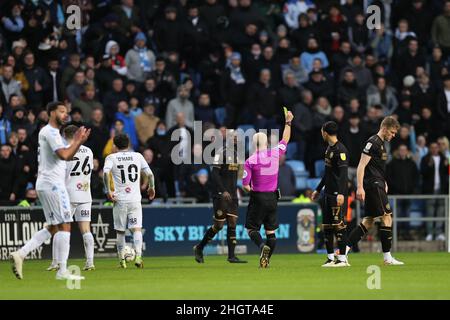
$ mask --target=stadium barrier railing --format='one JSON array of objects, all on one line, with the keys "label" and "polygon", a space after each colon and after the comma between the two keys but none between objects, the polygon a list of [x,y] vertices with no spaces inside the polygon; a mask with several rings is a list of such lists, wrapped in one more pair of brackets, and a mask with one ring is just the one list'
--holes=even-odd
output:
[{"label": "stadium barrier railing", "polygon": [[[418,226],[428,222],[439,223],[443,223],[444,227],[445,241],[445,248],[450,254],[450,234],[449,230],[450,226],[450,216],[449,195],[422,195],[416,194],[414,195],[389,195],[389,198],[393,213],[393,249],[397,250],[399,246],[399,234],[400,228],[399,223],[403,229],[409,223],[408,229],[413,225]],[[427,207],[427,203],[432,201],[435,203],[438,201],[442,202],[439,204],[443,209],[443,216],[427,216],[427,210],[433,206]],[[359,224],[363,216],[363,208],[360,201],[356,201],[356,213],[357,223]],[[405,201],[410,204],[405,206],[407,214],[403,216],[400,201]]]}]

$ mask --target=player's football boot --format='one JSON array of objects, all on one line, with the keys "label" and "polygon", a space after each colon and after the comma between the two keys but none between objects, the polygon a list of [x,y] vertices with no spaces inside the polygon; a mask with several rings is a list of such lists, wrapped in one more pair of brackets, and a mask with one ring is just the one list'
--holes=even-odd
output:
[{"label": "player's football boot", "polygon": [[247,261],[239,259],[239,258],[235,256],[227,259],[229,261],[227,262],[234,263],[247,263]]},{"label": "player's football boot", "polygon": [[93,263],[87,262],[86,263],[83,269],[85,271],[94,271],[95,269],[95,265]]},{"label": "player's football boot", "polygon": [[85,277],[78,275],[72,274],[68,271],[64,272],[66,273],[62,273],[58,272],[56,275],[56,280],[72,280],[74,281],[85,280]]},{"label": "player's football boot", "polygon": [[144,267],[144,265],[143,260],[141,256],[136,256],[135,261],[134,263],[137,268],[143,269]]},{"label": "player's football boot", "polygon": [[266,245],[265,244],[261,250],[260,259],[260,268],[266,268],[269,266],[269,262],[270,250],[271,250],[269,246]]},{"label": "player's football boot", "polygon": [[52,262],[52,264],[45,270],[48,271],[58,271],[59,269],[59,264],[57,263]]},{"label": "player's football boot", "polygon": [[326,262],[321,266],[323,267],[333,267],[335,262],[336,261],[327,258]]},{"label": "player's football boot", "polygon": [[197,245],[196,244],[193,248],[194,251],[195,261],[199,263],[204,263],[203,250]]},{"label": "player's football boot", "polygon": [[336,260],[332,266],[329,267],[350,267],[351,265],[346,261]]},{"label": "player's football boot", "polygon": [[393,257],[389,260],[384,260],[384,264],[387,265],[404,265],[404,262],[402,262],[398,260]]},{"label": "player's football boot", "polygon": [[23,268],[23,260],[24,260],[20,255],[18,251],[11,253],[10,259],[12,264],[12,270],[17,279],[23,279],[22,266]]},{"label": "player's football boot", "polygon": [[118,268],[126,269],[127,267],[127,265],[125,259],[121,259],[119,262],[119,264]]}]

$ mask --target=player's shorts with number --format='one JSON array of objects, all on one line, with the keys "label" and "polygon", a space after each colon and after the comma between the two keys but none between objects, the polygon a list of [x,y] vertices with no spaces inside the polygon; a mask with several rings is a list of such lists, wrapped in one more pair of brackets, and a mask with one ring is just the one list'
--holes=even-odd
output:
[{"label": "player's shorts with number", "polygon": [[116,202],[113,207],[114,229],[118,231],[126,231],[127,229],[138,228],[142,228],[142,206],[140,202]]},{"label": "player's shorts with number", "polygon": [[47,224],[50,225],[58,225],[64,223],[69,223],[73,221],[71,212],[71,208],[69,196],[65,186],[63,185],[54,185],[48,189],[36,190],[43,209]]},{"label": "player's shorts with number", "polygon": [[72,215],[73,216],[75,221],[78,222],[90,222],[91,220],[91,209],[92,203],[90,202],[86,202],[88,203],[71,203]]}]

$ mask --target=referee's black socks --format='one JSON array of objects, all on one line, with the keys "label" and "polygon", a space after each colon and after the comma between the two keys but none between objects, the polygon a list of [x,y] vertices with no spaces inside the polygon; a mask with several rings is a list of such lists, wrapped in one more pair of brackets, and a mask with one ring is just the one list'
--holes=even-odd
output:
[{"label": "referee's black socks", "polygon": [[270,247],[271,251],[270,249],[269,259],[270,258],[274,251],[276,244],[276,235],[274,234],[268,234],[267,237],[266,241],[266,245]]},{"label": "referee's black socks", "polygon": [[392,243],[392,227],[382,226],[380,228],[380,238],[382,246],[382,250],[384,253],[389,252],[390,252]]},{"label": "referee's black socks", "polygon": [[261,249],[264,245],[263,239],[259,231],[255,230],[251,230],[249,233],[249,236],[252,241]]},{"label": "referee's black socks", "polygon": [[350,234],[348,240],[348,244],[346,244],[350,247],[352,247],[360,241],[364,236],[368,232],[365,226],[361,223],[360,223],[358,227],[354,228]]},{"label": "referee's black socks", "polygon": [[209,242],[214,238],[217,232],[213,227],[210,227],[205,234],[199,245],[199,246],[202,250],[206,245]]}]

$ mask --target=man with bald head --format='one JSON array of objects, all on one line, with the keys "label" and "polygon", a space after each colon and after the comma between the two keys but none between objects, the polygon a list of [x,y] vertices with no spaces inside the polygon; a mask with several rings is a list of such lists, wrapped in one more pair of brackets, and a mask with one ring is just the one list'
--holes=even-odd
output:
[{"label": "man with bald head", "polygon": [[[245,226],[248,232],[250,239],[257,245],[260,250],[260,268],[268,268],[270,258],[275,248],[276,241],[275,232],[278,227],[277,214],[277,202],[280,196],[277,189],[278,181],[279,160],[280,156],[286,153],[287,147],[291,133],[291,124],[294,117],[290,111],[286,113],[284,130],[282,139],[275,148],[268,149],[268,140],[267,135],[261,132],[256,133],[253,137],[253,142],[255,149],[255,153],[250,156],[246,161],[244,166],[243,181],[243,187],[245,191],[250,192],[250,199],[248,207]],[[265,244],[260,233],[261,225],[264,225],[267,239]]]}]

